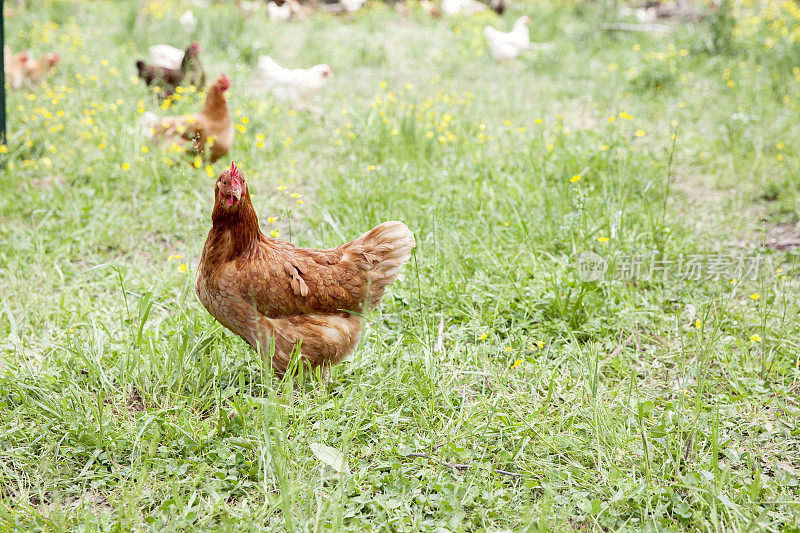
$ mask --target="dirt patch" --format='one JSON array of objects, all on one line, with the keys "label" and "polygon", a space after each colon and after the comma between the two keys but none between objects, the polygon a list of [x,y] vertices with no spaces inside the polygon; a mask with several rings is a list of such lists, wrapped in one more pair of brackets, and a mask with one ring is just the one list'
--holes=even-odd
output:
[{"label": "dirt patch", "polygon": [[765,248],[776,250],[788,250],[800,247],[800,231],[796,222],[773,222],[766,217],[767,207],[760,203],[746,203],[737,198],[736,189],[723,190],[708,186],[700,175],[679,176],[673,187],[678,194],[671,199],[685,215],[687,222],[695,227],[697,233],[705,237],[707,241],[742,249]]},{"label": "dirt patch", "polygon": [[125,404],[126,408],[130,411],[137,412],[142,412],[147,411],[142,398],[136,386],[132,386],[130,393],[127,398]]},{"label": "dirt patch", "polygon": [[51,191],[57,186],[60,188],[63,184],[65,180],[62,175],[51,175],[46,177],[36,178],[32,179],[30,183],[35,187],[39,189],[47,191]]},{"label": "dirt patch", "polygon": [[776,224],[771,224],[767,223],[764,245],[768,248],[778,250],[788,250],[793,248],[800,247],[800,233],[796,222],[784,222]]}]

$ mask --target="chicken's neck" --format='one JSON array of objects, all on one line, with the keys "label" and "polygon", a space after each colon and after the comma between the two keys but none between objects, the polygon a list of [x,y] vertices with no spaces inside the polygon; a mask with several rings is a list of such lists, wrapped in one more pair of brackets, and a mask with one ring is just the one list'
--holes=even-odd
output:
[{"label": "chicken's neck", "polygon": [[230,120],[229,114],[226,101],[222,93],[215,87],[211,87],[208,92],[204,106],[201,112],[204,115],[209,119],[215,121]]},{"label": "chicken's neck", "polygon": [[235,260],[259,245],[266,238],[260,230],[257,215],[249,199],[247,191],[245,191],[238,209],[233,210],[227,209],[219,202],[216,203],[212,216],[212,228],[209,240],[214,256],[209,258],[213,262],[221,262]]}]

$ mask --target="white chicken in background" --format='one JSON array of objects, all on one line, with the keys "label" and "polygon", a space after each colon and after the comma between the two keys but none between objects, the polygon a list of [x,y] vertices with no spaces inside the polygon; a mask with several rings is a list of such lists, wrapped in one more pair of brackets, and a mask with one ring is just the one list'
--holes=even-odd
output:
[{"label": "white chicken in background", "polygon": [[268,56],[260,56],[258,63],[258,68],[262,75],[266,88],[272,91],[276,98],[287,102],[294,107],[305,108],[316,113],[318,111],[306,105],[306,100],[323,89],[333,74],[331,66],[327,64],[320,64],[304,69],[288,69],[281,66]]},{"label": "white chicken in background", "polygon": [[442,11],[446,16],[465,15],[473,15],[481,12],[487,9],[486,5],[476,0],[443,0],[441,6]]},{"label": "white chicken in background", "polygon": [[179,22],[182,28],[188,33],[192,33],[196,28],[197,22],[191,10],[186,10],[179,19]]},{"label": "white chicken in background", "polygon": [[523,16],[516,20],[512,29],[510,32],[502,32],[490,26],[484,27],[484,34],[492,56],[496,60],[498,61],[515,59],[522,51],[530,48],[530,41],[529,28],[532,22],[529,16]]},{"label": "white chicken in background", "polygon": [[365,4],[366,0],[339,0],[345,12],[351,15],[359,11],[362,7]]},{"label": "white chicken in background", "polygon": [[280,6],[272,0],[267,5],[267,12],[269,20],[276,22],[286,22],[290,20],[292,15],[292,10],[291,5],[287,2],[285,2]]},{"label": "white chicken in background", "polygon": [[244,17],[248,18],[256,14],[260,10],[261,6],[261,0],[246,1],[248,0],[237,0],[236,3],[237,9],[241,12]]},{"label": "white chicken in background", "polygon": [[149,48],[151,59],[151,64],[155,66],[174,69],[179,69],[184,57],[185,51],[166,44],[160,44],[158,45],[154,45]]}]

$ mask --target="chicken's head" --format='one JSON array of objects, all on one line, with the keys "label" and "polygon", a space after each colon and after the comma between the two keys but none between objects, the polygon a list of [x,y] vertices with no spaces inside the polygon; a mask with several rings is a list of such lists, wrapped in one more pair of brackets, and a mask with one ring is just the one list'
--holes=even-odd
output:
[{"label": "chicken's head", "polygon": [[525,15],[518,19],[518,22],[527,27],[531,26],[532,22],[532,20],[529,16]]},{"label": "chicken's head", "polygon": [[219,176],[216,183],[216,191],[217,203],[228,209],[236,208],[242,198],[247,192],[245,180],[241,172],[236,166],[234,162],[231,162],[231,167],[222,172]]},{"label": "chicken's head", "polygon": [[220,75],[220,76],[214,84],[213,88],[221,93],[223,93],[229,89],[232,83],[225,73]]},{"label": "chicken's head", "polygon": [[61,58],[59,53],[55,52],[47,54],[46,53],[43,57],[50,67],[52,67],[56,65],[60,62]]},{"label": "chicken's head", "polygon": [[190,57],[197,58],[201,52],[201,48],[199,43],[197,41],[193,41],[186,49],[184,52],[184,55],[188,55]]}]

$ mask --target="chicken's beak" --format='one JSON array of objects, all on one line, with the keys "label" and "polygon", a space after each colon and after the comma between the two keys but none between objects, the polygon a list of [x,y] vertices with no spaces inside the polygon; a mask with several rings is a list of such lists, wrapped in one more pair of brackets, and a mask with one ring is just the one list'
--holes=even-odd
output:
[{"label": "chicken's beak", "polygon": [[235,187],[235,186],[222,193],[222,198],[225,203],[226,207],[231,207],[237,204],[241,198],[242,194],[241,187]]}]

